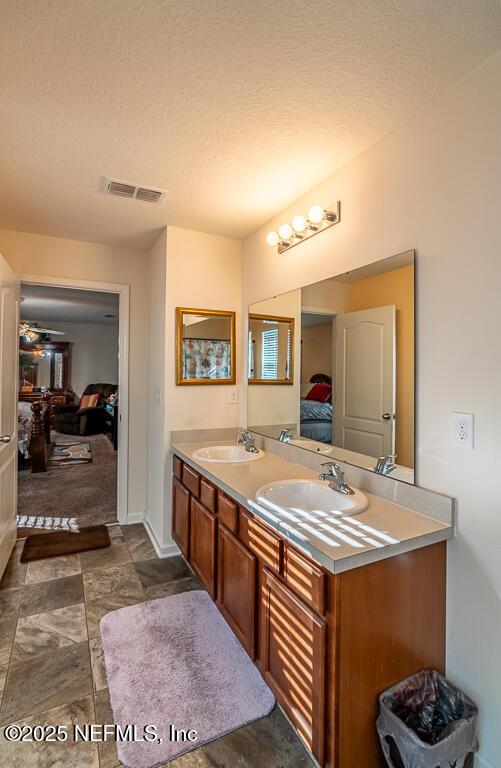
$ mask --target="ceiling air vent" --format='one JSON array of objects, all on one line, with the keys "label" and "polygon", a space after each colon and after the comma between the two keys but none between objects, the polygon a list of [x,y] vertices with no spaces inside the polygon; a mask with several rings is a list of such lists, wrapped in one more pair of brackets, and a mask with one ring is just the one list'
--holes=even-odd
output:
[{"label": "ceiling air vent", "polygon": [[164,190],[122,182],[115,179],[104,178],[104,191],[109,194],[122,197],[139,200],[145,202],[157,204],[161,203],[166,195],[166,191]]}]

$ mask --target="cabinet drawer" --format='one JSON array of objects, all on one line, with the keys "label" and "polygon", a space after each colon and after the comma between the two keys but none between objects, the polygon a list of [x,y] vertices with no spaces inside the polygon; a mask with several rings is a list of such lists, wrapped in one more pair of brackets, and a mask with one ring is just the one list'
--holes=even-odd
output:
[{"label": "cabinet drawer", "polygon": [[218,521],[226,526],[227,529],[236,534],[238,531],[238,504],[232,500],[222,492],[218,491]]},{"label": "cabinet drawer", "polygon": [[216,489],[212,483],[203,477],[202,476],[200,483],[200,500],[203,505],[210,511],[215,514],[216,511]]},{"label": "cabinet drawer", "polygon": [[200,475],[194,470],[186,464],[184,462],[182,469],[182,479],[183,483],[188,490],[194,495],[198,498],[200,494]]},{"label": "cabinet drawer", "polygon": [[285,581],[290,588],[319,614],[323,614],[325,610],[326,578],[324,573],[321,568],[304,556],[286,544],[284,548],[284,577]]},{"label": "cabinet drawer", "polygon": [[279,536],[275,534],[259,521],[242,508],[240,508],[240,517],[239,538],[268,568],[276,573],[280,573],[281,567],[282,542]]},{"label": "cabinet drawer", "polygon": [[173,460],[173,474],[177,479],[182,480],[182,468],[183,464],[180,458],[174,455]]}]

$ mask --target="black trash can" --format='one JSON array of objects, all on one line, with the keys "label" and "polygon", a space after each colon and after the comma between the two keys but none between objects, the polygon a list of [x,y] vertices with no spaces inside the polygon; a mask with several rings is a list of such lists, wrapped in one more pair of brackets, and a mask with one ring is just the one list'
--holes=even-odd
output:
[{"label": "black trash can", "polygon": [[473,768],[475,754],[478,749],[478,734],[477,730],[478,708],[468,696],[436,671],[423,670],[385,691],[380,697],[380,713],[377,722],[377,728],[382,748],[388,764],[392,768]]}]

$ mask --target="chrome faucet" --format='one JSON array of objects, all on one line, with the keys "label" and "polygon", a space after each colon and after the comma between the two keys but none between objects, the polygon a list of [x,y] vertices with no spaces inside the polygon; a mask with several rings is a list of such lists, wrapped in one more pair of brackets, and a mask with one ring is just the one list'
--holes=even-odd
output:
[{"label": "chrome faucet", "polygon": [[244,445],[246,451],[250,453],[258,453],[259,451],[255,445],[253,436],[247,431],[239,430],[237,436],[237,444]]},{"label": "chrome faucet", "polygon": [[394,462],[396,458],[396,454],[390,454],[385,456],[378,458],[376,465],[374,468],[374,472],[381,475],[388,475],[397,468]]},{"label": "chrome faucet", "polygon": [[326,466],[329,468],[327,472],[319,475],[320,481],[329,481],[329,487],[341,493],[348,495],[354,495],[354,490],[349,485],[344,482],[344,474],[339,465],[335,462],[325,462],[320,466]]},{"label": "chrome faucet", "polygon": [[278,438],[280,442],[287,443],[293,438],[293,433],[287,429],[283,429],[280,433],[279,438]]}]

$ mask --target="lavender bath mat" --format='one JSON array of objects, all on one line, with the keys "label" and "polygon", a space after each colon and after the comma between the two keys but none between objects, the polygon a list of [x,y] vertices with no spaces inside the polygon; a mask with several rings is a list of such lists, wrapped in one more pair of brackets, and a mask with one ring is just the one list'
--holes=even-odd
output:
[{"label": "lavender bath mat", "polygon": [[[160,740],[147,741],[117,741],[118,758],[129,768],[151,768],[168,761],[270,713],[275,703],[274,697],[250,659],[207,594],[202,591],[191,591],[114,611],[104,616],[100,624],[110,696],[115,724],[137,726],[137,738],[143,737],[145,725],[153,725]],[[177,729],[196,731],[196,741],[176,741],[171,726]]]}]

